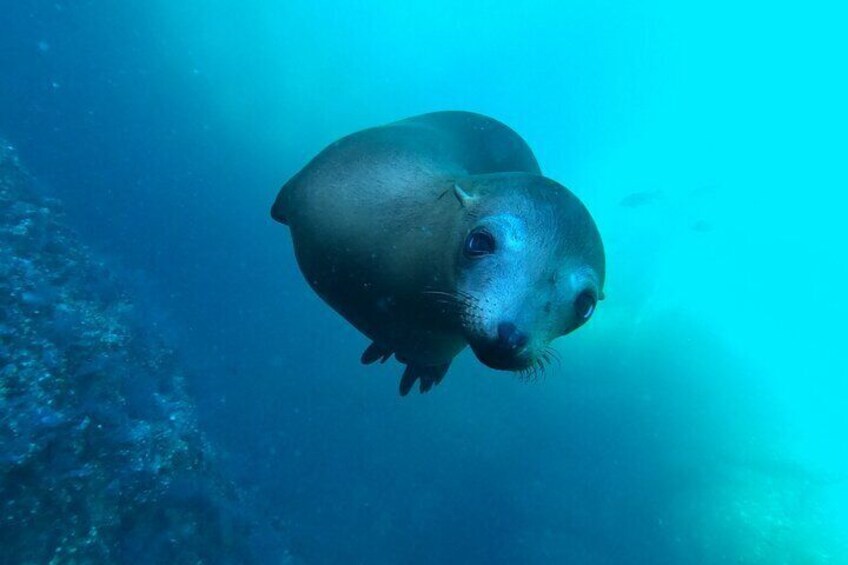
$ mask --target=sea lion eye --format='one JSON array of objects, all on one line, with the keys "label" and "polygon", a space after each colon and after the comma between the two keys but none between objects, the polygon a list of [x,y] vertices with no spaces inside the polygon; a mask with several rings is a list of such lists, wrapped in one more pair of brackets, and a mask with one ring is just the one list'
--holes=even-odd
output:
[{"label": "sea lion eye", "polygon": [[595,309],[597,299],[592,291],[588,290],[584,290],[576,297],[574,304],[575,313],[581,322],[589,319],[592,315]]},{"label": "sea lion eye", "polygon": [[487,231],[480,229],[471,232],[466,239],[464,247],[465,256],[474,258],[493,253],[495,249],[495,241],[493,236]]}]

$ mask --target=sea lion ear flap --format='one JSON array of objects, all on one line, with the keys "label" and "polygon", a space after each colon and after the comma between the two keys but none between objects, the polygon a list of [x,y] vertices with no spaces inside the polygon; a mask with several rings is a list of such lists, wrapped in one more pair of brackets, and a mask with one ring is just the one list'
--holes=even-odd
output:
[{"label": "sea lion ear flap", "polygon": [[274,220],[288,226],[288,215],[287,210],[289,197],[292,187],[290,187],[291,181],[289,181],[281,188],[271,208],[271,216]]},{"label": "sea lion ear flap", "polygon": [[453,193],[455,197],[460,204],[463,208],[467,208],[471,206],[477,198],[471,195],[462,188],[459,183],[455,182],[453,186]]}]

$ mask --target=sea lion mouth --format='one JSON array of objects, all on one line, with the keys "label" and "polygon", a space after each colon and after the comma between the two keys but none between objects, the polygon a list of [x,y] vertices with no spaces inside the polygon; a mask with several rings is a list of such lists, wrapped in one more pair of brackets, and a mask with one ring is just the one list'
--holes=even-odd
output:
[{"label": "sea lion mouth", "polygon": [[496,331],[493,335],[484,339],[477,339],[471,346],[479,360],[489,367],[500,370],[522,371],[534,365],[537,362],[530,346],[532,342],[530,333],[521,330],[512,322],[506,321],[498,324]]},{"label": "sea lion mouth", "polygon": [[536,381],[543,377],[551,365],[560,364],[560,358],[556,351],[549,345],[541,347],[524,347],[510,352],[490,342],[479,342],[475,344],[471,344],[471,348],[478,360],[490,368],[503,371],[509,371],[517,375],[521,380]]},{"label": "sea lion mouth", "polygon": [[477,358],[485,365],[493,369],[508,371],[520,372],[528,369],[537,363],[526,347],[516,350],[506,350],[493,344],[482,344],[476,345],[472,344],[471,348]]}]

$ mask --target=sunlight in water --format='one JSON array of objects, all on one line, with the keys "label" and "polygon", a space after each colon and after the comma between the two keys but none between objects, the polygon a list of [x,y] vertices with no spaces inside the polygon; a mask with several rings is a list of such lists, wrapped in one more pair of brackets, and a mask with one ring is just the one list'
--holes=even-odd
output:
[{"label": "sunlight in water", "polygon": [[[206,525],[257,549],[258,562],[479,563],[848,563],[848,403],[846,209],[845,9],[835,3],[641,2],[400,2],[165,0],[124,6],[95,0],[46,2],[6,10],[12,23],[0,38],[0,142],[0,237],[5,238],[0,324],[0,405],[3,409],[0,494],[17,505],[44,486],[21,487],[39,473],[22,466],[33,453],[54,453],[35,438],[37,429],[52,443],[66,428],[81,438],[113,425],[115,452],[137,456],[133,478],[103,476],[100,492],[135,492],[140,471],[167,501],[210,517]],[[486,114],[511,126],[531,147],[545,175],[565,185],[583,201],[600,229],[606,254],[605,297],[586,326],[554,343],[558,360],[535,385],[484,367],[468,352],[459,355],[442,384],[428,394],[396,398],[402,366],[394,360],[362,368],[358,361],[369,342],[316,296],[300,274],[287,227],[272,223],[268,213],[279,187],[327,145],[357,130],[436,110],[466,110]],[[75,327],[76,320],[46,323],[44,312],[68,299],[69,292],[24,276],[57,276],[73,260],[91,264],[89,324],[138,327],[170,344],[186,367],[186,391],[146,374],[170,356],[156,350],[127,370],[113,342],[110,362],[95,356],[66,381],[78,399],[92,374],[118,374],[121,412],[98,428],[57,408],[19,408],[15,378],[36,366],[10,338]],[[113,519],[121,552],[102,555],[136,557],[146,547],[169,548],[168,536],[139,521]],[[95,449],[81,440],[76,449],[45,456],[67,481],[91,481],[93,467],[69,463]],[[100,254],[128,290],[119,292],[97,279]],[[183,459],[156,456],[166,439],[187,452]],[[11,327],[6,312],[27,313],[28,334]],[[191,473],[209,467],[224,478],[194,484]],[[91,247],[91,258],[64,233],[66,223]],[[100,539],[81,517],[72,529]],[[106,401],[80,404],[96,418]],[[53,201],[40,201],[42,191],[65,203],[67,218]],[[74,355],[94,338],[80,330]],[[40,352],[45,374],[63,374]],[[195,435],[167,435],[178,423]],[[38,528],[21,521],[18,531],[34,535]],[[204,530],[180,524],[185,537]]]}]

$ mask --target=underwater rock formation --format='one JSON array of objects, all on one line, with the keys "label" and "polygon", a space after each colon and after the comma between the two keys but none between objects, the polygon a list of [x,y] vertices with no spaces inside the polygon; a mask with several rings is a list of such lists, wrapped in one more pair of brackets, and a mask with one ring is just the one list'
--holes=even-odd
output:
[{"label": "underwater rock formation", "polygon": [[249,521],[239,511],[239,493],[215,473],[211,450],[198,429],[192,405],[184,391],[184,379],[174,353],[136,319],[132,302],[103,263],[96,261],[64,224],[59,202],[40,194],[8,145],[0,140],[0,543],[2,563],[75,563],[98,562],[154,563],[251,562]]}]

